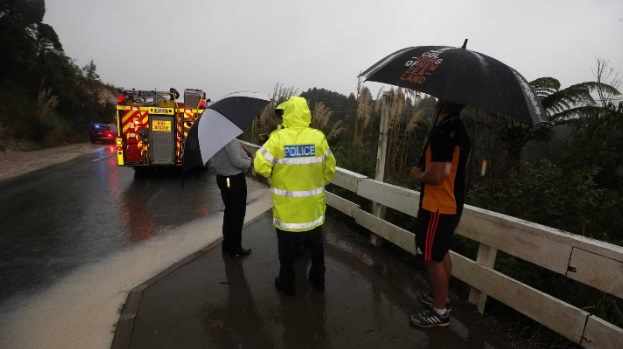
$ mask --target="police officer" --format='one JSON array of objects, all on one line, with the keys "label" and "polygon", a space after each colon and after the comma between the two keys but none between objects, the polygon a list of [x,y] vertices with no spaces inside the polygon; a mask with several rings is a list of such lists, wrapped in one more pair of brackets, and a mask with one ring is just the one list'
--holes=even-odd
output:
[{"label": "police officer", "polygon": [[311,264],[308,276],[310,286],[318,291],[325,291],[325,272],[323,239],[321,226],[324,222],[326,206],[324,193],[326,184],[331,181],[335,172],[336,161],[328,145],[325,135],[319,130],[310,128],[311,114],[305,98],[293,96],[285,103],[280,104],[283,108],[283,127],[272,132],[268,140],[256,153],[254,163],[256,173],[270,179],[273,202],[273,221],[277,234],[280,265],[279,275],[275,280],[275,287],[290,297],[295,291],[295,274],[293,266],[296,252],[304,242],[310,248]]}]

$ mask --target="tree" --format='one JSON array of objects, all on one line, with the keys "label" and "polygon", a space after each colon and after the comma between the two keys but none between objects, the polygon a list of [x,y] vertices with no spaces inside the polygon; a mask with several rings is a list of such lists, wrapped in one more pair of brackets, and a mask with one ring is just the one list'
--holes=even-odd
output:
[{"label": "tree", "polygon": [[572,133],[566,142],[569,152],[562,154],[560,162],[566,168],[591,167],[596,168],[595,182],[601,186],[618,192],[619,196],[623,198],[623,101],[616,106],[611,103],[598,112],[588,114],[584,117],[574,120],[572,124]]},{"label": "tree", "polygon": [[83,75],[87,80],[88,81],[96,81],[101,82],[100,76],[98,75],[96,71],[96,66],[92,59],[88,64],[83,67],[82,66],[82,71]]},{"label": "tree", "polygon": [[26,26],[42,22],[45,14],[45,0],[3,0],[0,4],[0,21],[3,23],[7,23],[15,25]]},{"label": "tree", "polygon": [[554,128],[590,114],[597,113],[604,108],[603,103],[597,103],[593,96],[597,94],[612,96],[617,96],[621,93],[614,87],[599,80],[575,84],[563,89],[557,79],[550,77],[543,77],[530,82],[542,104],[547,114],[546,122],[533,125],[528,125],[505,116],[491,113],[484,114],[477,112],[472,112],[472,116],[477,119],[474,123],[482,125],[494,135],[489,139],[493,142],[501,141],[501,145],[505,148],[507,162],[505,172],[514,167],[519,166],[522,152],[530,141],[545,142],[551,140]]},{"label": "tree", "polygon": [[47,52],[50,52],[57,55],[63,53],[63,48],[58,36],[52,26],[44,23],[37,24],[37,34],[36,39],[37,45],[39,49],[39,54],[43,54]]},{"label": "tree", "polygon": [[[596,58],[596,66],[593,73],[596,78],[598,83],[605,83],[617,89],[621,86],[623,79],[620,73],[613,68],[609,65],[609,61],[601,58]],[[610,104],[614,104],[614,96],[618,96],[618,93],[612,93],[612,91],[606,90],[599,88],[597,92],[598,92],[599,100],[603,106]]]},{"label": "tree", "polygon": [[300,96],[306,98],[310,107],[315,105],[320,102],[321,102],[332,111],[332,118],[335,120],[342,120],[342,122],[346,122],[350,112],[351,112],[348,108],[349,104],[346,96],[337,92],[324,89],[325,88],[315,88],[315,87],[300,94]]}]

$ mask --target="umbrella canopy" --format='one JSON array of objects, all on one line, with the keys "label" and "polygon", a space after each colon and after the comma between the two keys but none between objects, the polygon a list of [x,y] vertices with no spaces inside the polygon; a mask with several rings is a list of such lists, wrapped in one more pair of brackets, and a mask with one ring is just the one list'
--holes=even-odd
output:
[{"label": "umbrella canopy", "polygon": [[525,78],[514,69],[499,61],[486,55],[466,49],[465,45],[461,48],[442,46],[428,46],[410,47],[394,52],[370,67],[360,75],[364,80],[386,83],[422,92],[436,97],[442,100],[448,100],[467,105],[473,106],[514,118],[524,123],[533,124],[545,121],[546,113],[534,91]]},{"label": "umbrella canopy", "polygon": [[223,147],[240,134],[251,124],[253,119],[263,110],[270,100],[269,95],[252,92],[236,92],[228,95],[210,105],[193,125],[189,131],[184,147],[183,166],[184,171],[202,166]]}]

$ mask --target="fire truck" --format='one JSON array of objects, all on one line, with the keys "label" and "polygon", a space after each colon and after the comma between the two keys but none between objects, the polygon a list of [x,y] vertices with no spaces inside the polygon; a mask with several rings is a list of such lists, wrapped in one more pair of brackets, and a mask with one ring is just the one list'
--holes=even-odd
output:
[{"label": "fire truck", "polygon": [[195,121],[202,113],[210,100],[206,100],[205,93],[199,89],[184,89],[183,103],[178,101],[180,94],[172,87],[169,91],[162,91],[122,90],[117,102],[116,115],[118,134],[116,138],[117,162],[119,166],[132,167],[138,174],[168,167],[181,167],[185,140],[191,127]]}]

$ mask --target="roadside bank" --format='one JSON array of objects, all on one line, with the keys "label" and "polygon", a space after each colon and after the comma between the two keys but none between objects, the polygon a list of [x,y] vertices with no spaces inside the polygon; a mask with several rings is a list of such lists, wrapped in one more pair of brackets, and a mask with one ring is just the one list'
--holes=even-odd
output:
[{"label": "roadside bank", "polygon": [[0,181],[15,177],[44,168],[48,166],[64,162],[85,154],[91,153],[111,145],[81,143],[64,146],[30,151],[20,151],[8,150],[0,153]]}]

